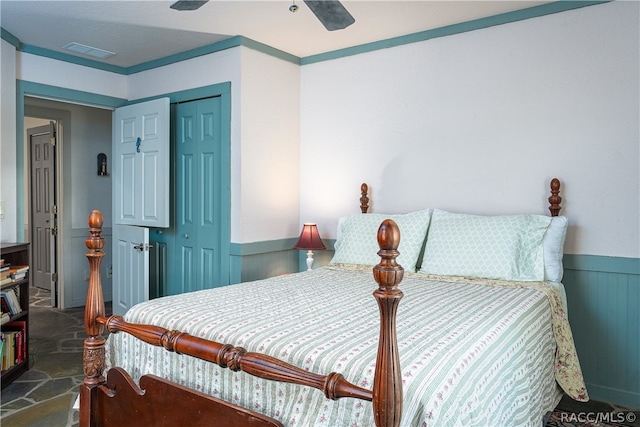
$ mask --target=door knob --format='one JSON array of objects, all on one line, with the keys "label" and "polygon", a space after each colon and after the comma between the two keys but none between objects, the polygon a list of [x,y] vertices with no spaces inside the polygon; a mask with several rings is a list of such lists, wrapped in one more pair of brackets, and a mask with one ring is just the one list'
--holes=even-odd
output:
[{"label": "door knob", "polygon": [[190,235],[189,237],[189,234],[185,233],[184,236],[185,239],[189,239]]},{"label": "door knob", "polygon": [[151,249],[153,249],[153,246],[149,244],[145,244],[141,243],[136,245],[135,246],[134,244],[133,249],[138,251],[140,252],[144,251],[148,251]]}]

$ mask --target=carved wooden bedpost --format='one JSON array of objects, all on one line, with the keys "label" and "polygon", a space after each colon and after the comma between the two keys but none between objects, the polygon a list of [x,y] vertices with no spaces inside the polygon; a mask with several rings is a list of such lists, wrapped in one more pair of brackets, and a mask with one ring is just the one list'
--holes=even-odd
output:
[{"label": "carved wooden bedpost", "polygon": [[373,407],[376,426],[381,427],[397,427],[400,423],[402,412],[402,383],[401,370],[397,345],[396,324],[396,314],[398,305],[404,293],[397,288],[404,275],[404,269],[396,261],[396,257],[400,254],[397,250],[400,240],[400,233],[397,224],[392,220],[386,219],[378,229],[378,242],[381,249],[378,253],[381,258],[381,262],[373,268],[374,277],[379,287],[373,294],[378,302],[380,313],[380,335],[373,389]]},{"label": "carved wooden bedpost", "polygon": [[558,216],[561,209],[560,202],[561,204],[562,199],[559,195],[560,187],[560,182],[558,178],[553,178],[550,183],[551,195],[548,199],[550,205],[549,209],[552,217]]},{"label": "carved wooden bedpost", "polygon": [[369,208],[369,199],[367,195],[368,193],[368,186],[366,183],[362,183],[361,186],[361,191],[360,206],[362,214],[367,213],[367,212]]},{"label": "carved wooden bedpost", "polygon": [[105,365],[105,340],[102,336],[103,326],[96,321],[97,316],[104,317],[105,313],[104,301],[100,275],[100,264],[105,254],[103,250],[106,240],[101,236],[103,221],[101,211],[93,210],[88,218],[90,235],[85,241],[88,251],[85,256],[89,259],[90,275],[84,318],[85,329],[88,336],[84,342],[84,351],[83,362],[85,378],[80,387],[80,401],[81,406],[79,422],[82,427],[91,425],[90,413],[91,403],[98,385],[104,382],[103,372]]}]

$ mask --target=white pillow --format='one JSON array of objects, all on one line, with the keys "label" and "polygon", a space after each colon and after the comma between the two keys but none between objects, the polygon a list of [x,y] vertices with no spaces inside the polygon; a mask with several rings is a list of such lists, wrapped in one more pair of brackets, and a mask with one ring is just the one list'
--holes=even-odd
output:
[{"label": "white pillow", "polygon": [[355,214],[339,220],[336,242],[334,246],[335,254],[329,264],[357,264],[374,266],[380,262],[380,258],[377,254],[379,247],[377,240],[377,234],[380,224],[386,219],[394,219],[400,230],[400,243],[398,249],[400,253],[396,261],[408,271],[414,272],[429,225],[432,210],[428,209],[409,213],[389,215],[373,213],[369,214]]},{"label": "white pillow", "polygon": [[564,245],[568,224],[568,219],[564,216],[552,217],[549,226],[543,238],[544,264],[544,281],[561,282],[563,275],[563,255]]},{"label": "white pillow", "polygon": [[536,215],[483,216],[452,213],[436,209],[432,216],[420,272],[430,274],[464,276],[521,281],[535,281],[544,279],[544,259],[542,239],[551,221],[551,217]]}]

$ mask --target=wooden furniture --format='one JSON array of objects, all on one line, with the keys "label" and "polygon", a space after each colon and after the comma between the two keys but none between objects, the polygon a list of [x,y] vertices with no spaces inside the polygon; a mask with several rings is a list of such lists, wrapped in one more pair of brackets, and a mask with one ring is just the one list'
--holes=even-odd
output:
[{"label": "wooden furniture", "polygon": [[[2,389],[28,370],[28,341],[29,295],[29,272],[25,277],[0,286],[3,292],[13,289],[18,297],[22,311],[11,317],[8,323],[2,326],[2,330],[4,331],[11,327],[10,325],[15,322],[24,322],[24,335],[22,340],[24,347],[22,361],[1,372],[1,377]],[[13,265],[11,266],[29,265],[29,243],[0,243],[0,258],[4,259],[6,263]]]},{"label": "wooden furniture", "polygon": [[[125,401],[137,405],[145,399],[131,400],[130,395],[147,395],[138,388],[124,372],[119,383],[128,385],[128,390],[122,394],[114,386],[118,380],[111,378],[111,371],[106,381],[102,375],[105,365],[105,339],[101,336],[105,326],[110,333],[127,332],[150,344],[212,362],[235,371],[240,370],[262,378],[298,384],[319,389],[330,399],[349,397],[373,401],[377,426],[399,426],[402,404],[402,389],[395,331],[395,315],[397,306],[403,295],[397,287],[403,276],[403,268],[395,263],[400,235],[397,225],[392,221],[386,221],[381,225],[378,237],[382,261],[374,270],[374,276],[379,285],[374,294],[380,308],[380,340],[373,392],[350,383],[339,373],[324,375],[314,374],[271,357],[255,353],[251,353],[240,347],[209,341],[177,331],[171,331],[151,325],[139,325],[127,323],[121,316],[114,315],[106,318],[99,270],[105,241],[101,234],[103,220],[101,212],[93,210],[89,218],[89,230],[91,235],[86,240],[90,270],[90,277],[85,314],[85,328],[88,336],[84,345],[84,370],[86,377],[80,388],[80,426],[122,425],[123,419],[112,422],[109,414],[119,412]],[[154,401],[139,404],[134,411],[154,420],[153,425],[164,425],[167,415],[153,414],[161,408],[169,409],[172,416],[177,416],[171,409]],[[253,425],[266,417],[218,400],[223,411],[237,411],[240,420],[237,425]],[[206,409],[207,416],[220,417],[219,411],[212,405]],[[186,422],[193,423],[193,413],[181,410],[184,414]],[[264,425],[281,425],[277,421],[266,418]],[[137,419],[131,419],[131,425],[139,425]],[[158,396],[167,394],[159,391]],[[194,394],[186,390],[184,394]]]},{"label": "wooden furniture", "polygon": [[[119,368],[109,370],[107,378],[102,377],[105,367],[105,339],[101,336],[105,326],[110,333],[125,332],[151,345],[163,348],[168,351],[195,357],[235,371],[241,371],[260,378],[301,385],[318,389],[329,399],[353,398],[372,402],[375,425],[379,427],[399,426],[402,417],[403,389],[396,331],[396,313],[403,293],[398,286],[403,278],[404,270],[396,261],[401,232],[394,221],[386,220],[379,226],[378,237],[380,262],[373,268],[373,276],[379,287],[372,293],[379,305],[379,338],[373,386],[370,390],[349,382],[339,373],[334,372],[324,375],[310,372],[267,355],[248,351],[241,347],[208,340],[179,331],[156,326],[129,323],[120,316],[106,317],[99,273],[105,240],[101,236],[102,214],[94,210],[89,217],[90,236],[86,240],[90,270],[90,278],[85,311],[85,327],[88,337],[85,341],[84,358],[85,379],[80,388],[80,426],[139,425],[172,425],[177,422],[181,423],[234,426],[257,425],[271,426],[282,425],[279,421],[150,375],[144,375],[137,386],[125,371]],[[367,186],[362,184],[361,210],[366,213],[368,207]],[[550,199],[554,209],[560,206],[557,192]],[[559,190],[559,181],[553,180],[551,189]]]}]

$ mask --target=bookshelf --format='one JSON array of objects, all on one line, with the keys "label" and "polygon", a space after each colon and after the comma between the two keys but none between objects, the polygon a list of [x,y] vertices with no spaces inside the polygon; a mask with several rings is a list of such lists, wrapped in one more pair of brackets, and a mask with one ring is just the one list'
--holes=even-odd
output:
[{"label": "bookshelf", "polygon": [[[0,285],[0,295],[6,295],[10,292],[15,292],[16,300],[19,304],[19,312],[10,315],[8,320],[4,319],[0,327],[4,338],[3,351],[5,358],[9,355],[4,350],[10,344],[6,341],[10,338],[13,349],[13,360],[9,363],[5,362],[6,369],[1,370],[1,387],[4,388],[29,369],[28,356],[29,292],[29,274],[28,270],[25,276]],[[29,265],[29,243],[0,243],[0,259],[4,259],[4,265],[9,264],[13,267]]]}]

